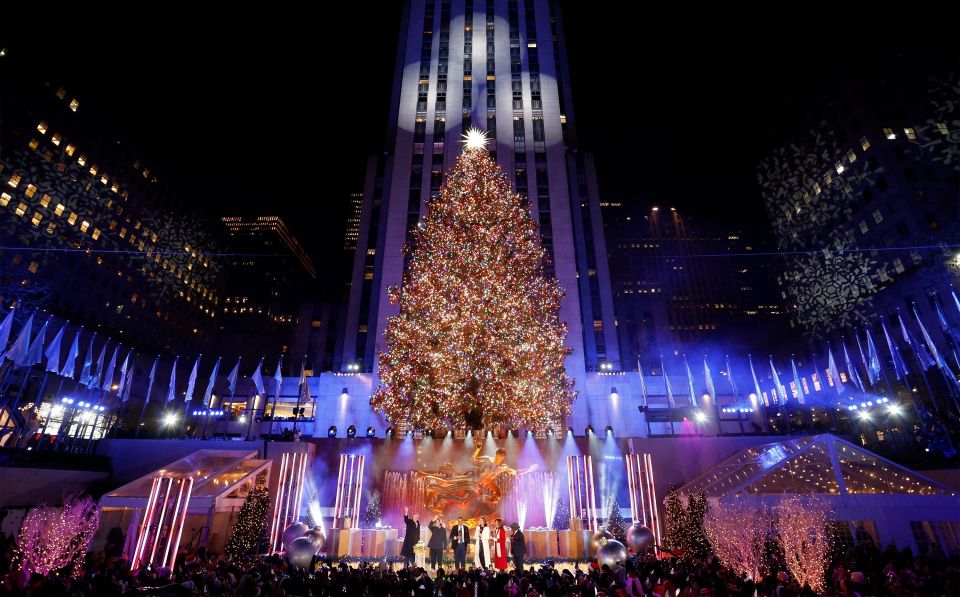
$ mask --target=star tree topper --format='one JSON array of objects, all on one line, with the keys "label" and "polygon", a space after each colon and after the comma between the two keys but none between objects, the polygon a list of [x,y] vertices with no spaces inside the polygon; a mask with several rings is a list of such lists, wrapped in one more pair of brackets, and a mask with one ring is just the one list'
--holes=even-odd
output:
[{"label": "star tree topper", "polygon": [[483,131],[475,127],[469,129],[466,133],[462,135],[465,150],[472,150],[485,149],[489,139],[486,131]]}]

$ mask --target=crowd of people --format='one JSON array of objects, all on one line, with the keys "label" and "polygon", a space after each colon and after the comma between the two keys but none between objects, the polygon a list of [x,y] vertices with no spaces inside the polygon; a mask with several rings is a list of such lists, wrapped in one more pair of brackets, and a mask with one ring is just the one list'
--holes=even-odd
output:
[{"label": "crowd of people", "polygon": [[[719,597],[723,596],[804,597],[815,593],[797,585],[784,570],[773,569],[756,581],[736,574],[712,557],[705,560],[663,560],[634,556],[616,569],[587,562],[574,566],[544,563],[523,569],[487,570],[480,568],[430,570],[414,566],[388,565],[385,561],[359,564],[317,559],[309,569],[296,569],[279,554],[231,560],[202,552],[178,558],[175,569],[144,568],[132,574],[127,560],[94,553],[74,572],[26,578],[17,566],[12,542],[8,537],[0,546],[0,595],[59,596],[84,597],[96,595],[211,595],[247,597],[352,595],[359,596],[467,597],[496,596],[518,597],[533,596]],[[915,557],[910,551],[859,546],[836,558],[828,570],[825,595],[859,597],[878,595],[898,597],[960,595],[960,564],[943,558]]]}]

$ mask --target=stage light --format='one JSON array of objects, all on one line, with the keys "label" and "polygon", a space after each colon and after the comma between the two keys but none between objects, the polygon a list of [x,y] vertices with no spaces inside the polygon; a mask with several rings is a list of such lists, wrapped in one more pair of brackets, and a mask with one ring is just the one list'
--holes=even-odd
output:
[{"label": "stage light", "polygon": [[547,429],[547,435],[552,436],[554,433],[554,429],[551,427]]},{"label": "stage light", "polygon": [[869,420],[870,416],[869,412],[865,411],[858,413],[860,420]]},{"label": "stage light", "polygon": [[372,438],[376,436],[376,431],[374,427],[370,425],[367,429],[367,437]]},{"label": "stage light", "polygon": [[897,415],[901,414],[901,409],[899,404],[894,403],[888,406],[887,409],[888,414],[893,415]]},{"label": "stage light", "polygon": [[386,437],[390,438],[394,436],[395,431],[393,427],[388,427],[386,431]]},{"label": "stage light", "polygon": [[594,433],[594,429],[593,429],[592,425],[588,425],[585,429],[585,435],[590,435]]},{"label": "stage light", "polygon": [[520,433],[519,430],[520,429],[515,429],[511,431],[511,433],[514,438],[518,438]]},{"label": "stage light", "polygon": [[337,431],[337,427],[333,425],[331,425],[328,429],[328,437],[336,437]]},{"label": "stage light", "polygon": [[618,398],[618,394],[616,386],[612,387],[611,386],[611,390],[610,397],[614,399]]},{"label": "stage light", "polygon": [[348,427],[347,432],[347,437],[350,438],[354,438],[356,435],[356,426],[352,424]]},{"label": "stage light", "polygon": [[605,427],[605,431],[606,435],[612,436],[613,432],[613,430],[612,426],[608,425]]},{"label": "stage light", "polygon": [[164,425],[171,426],[175,424],[177,420],[177,415],[174,413],[168,413],[164,416],[163,421]]},{"label": "stage light", "polygon": [[568,435],[573,435],[573,429],[572,427],[568,427]]},{"label": "stage light", "polygon": [[347,387],[343,387],[342,390],[341,394],[341,398],[348,398],[349,396]]},{"label": "stage light", "polygon": [[72,398],[68,397],[63,397],[61,401],[67,404],[73,404],[74,400]]},{"label": "stage light", "polygon": [[702,423],[706,421],[707,419],[707,415],[702,411],[697,411],[694,416],[695,420],[698,422]]},{"label": "stage light", "polygon": [[246,422],[246,415],[240,415],[238,419],[239,423],[243,424],[244,423]]}]

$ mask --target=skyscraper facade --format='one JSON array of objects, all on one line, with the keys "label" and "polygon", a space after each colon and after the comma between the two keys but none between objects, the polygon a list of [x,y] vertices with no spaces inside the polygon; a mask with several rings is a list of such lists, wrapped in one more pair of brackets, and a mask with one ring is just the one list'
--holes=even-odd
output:
[{"label": "skyscraper facade", "polygon": [[621,365],[596,179],[591,158],[578,150],[561,21],[557,3],[549,0],[411,0],[404,5],[386,149],[369,160],[343,336],[334,365],[341,372],[375,372],[388,318],[399,309],[387,300],[387,288],[401,284],[406,263],[404,249],[432,199],[439,194],[444,172],[451,167],[461,151],[461,135],[471,126],[488,131],[490,151],[518,192],[528,199],[531,215],[539,222],[543,246],[549,256],[545,271],[556,277],[566,292],[559,315],[569,328],[567,342],[573,351],[567,362],[568,374],[580,381],[590,371],[617,371]]}]

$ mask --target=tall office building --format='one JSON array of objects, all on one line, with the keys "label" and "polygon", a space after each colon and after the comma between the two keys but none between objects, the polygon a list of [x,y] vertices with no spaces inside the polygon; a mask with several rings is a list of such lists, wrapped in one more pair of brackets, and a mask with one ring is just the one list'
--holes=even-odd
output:
[{"label": "tall office building", "polygon": [[340,371],[375,371],[378,350],[386,349],[383,337],[388,318],[399,310],[386,299],[387,287],[401,284],[405,266],[404,247],[426,211],[429,201],[439,193],[444,172],[452,167],[461,150],[461,134],[473,126],[488,131],[490,152],[506,173],[518,193],[528,198],[532,216],[539,221],[543,245],[549,256],[545,272],[556,277],[566,292],[559,315],[569,328],[567,343],[573,351],[568,360],[568,373],[580,382],[589,371],[619,370],[620,358],[596,180],[591,157],[578,151],[561,20],[557,3],[549,0],[409,0],[403,8],[398,56],[385,153],[369,159],[343,339],[334,367]]}]

